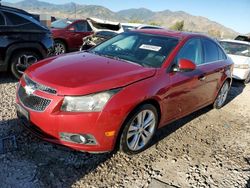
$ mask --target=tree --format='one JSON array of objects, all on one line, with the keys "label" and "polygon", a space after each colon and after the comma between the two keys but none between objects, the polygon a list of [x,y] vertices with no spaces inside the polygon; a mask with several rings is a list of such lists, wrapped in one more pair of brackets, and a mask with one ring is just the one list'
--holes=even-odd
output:
[{"label": "tree", "polygon": [[221,38],[221,32],[218,30],[214,29],[210,29],[209,31],[208,29],[208,34],[211,36],[218,38]]},{"label": "tree", "polygon": [[184,20],[180,21],[178,21],[172,26],[169,28],[171,29],[179,31],[183,31],[184,27]]},{"label": "tree", "polygon": [[129,23],[141,23],[142,25],[143,21],[135,19],[133,20],[129,20]]}]

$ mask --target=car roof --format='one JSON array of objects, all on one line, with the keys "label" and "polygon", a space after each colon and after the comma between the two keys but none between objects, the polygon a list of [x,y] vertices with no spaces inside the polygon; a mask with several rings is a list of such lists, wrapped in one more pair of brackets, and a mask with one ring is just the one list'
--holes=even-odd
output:
[{"label": "car roof", "polygon": [[241,44],[245,44],[250,45],[250,42],[237,40],[227,39],[222,39],[224,40],[219,40],[223,42],[228,42]]},{"label": "car roof", "polygon": [[166,36],[174,37],[182,39],[191,37],[198,36],[209,38],[212,39],[206,35],[199,33],[188,32],[176,31],[165,29],[144,29],[142,30],[133,30],[133,32],[139,32],[143,33],[159,35]]}]

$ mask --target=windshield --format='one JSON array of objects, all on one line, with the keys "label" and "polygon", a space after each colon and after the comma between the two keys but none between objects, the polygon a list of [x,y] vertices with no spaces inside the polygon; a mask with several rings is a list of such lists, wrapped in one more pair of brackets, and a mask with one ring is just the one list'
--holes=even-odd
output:
[{"label": "windshield", "polygon": [[95,53],[99,55],[104,56],[111,58],[122,60],[129,62],[138,64],[142,66],[151,67],[161,67],[162,64],[174,48],[175,48],[179,41],[177,38],[168,37],[164,36],[148,34],[133,32],[123,33],[93,48],[90,52]]},{"label": "windshield", "polygon": [[73,20],[63,19],[59,20],[58,20],[51,23],[51,28],[56,28],[61,29],[65,28],[72,23],[73,23]]},{"label": "windshield", "polygon": [[250,45],[237,43],[229,42],[221,41],[220,43],[221,45],[224,49],[227,54],[236,55],[244,56],[249,57],[250,57]]}]

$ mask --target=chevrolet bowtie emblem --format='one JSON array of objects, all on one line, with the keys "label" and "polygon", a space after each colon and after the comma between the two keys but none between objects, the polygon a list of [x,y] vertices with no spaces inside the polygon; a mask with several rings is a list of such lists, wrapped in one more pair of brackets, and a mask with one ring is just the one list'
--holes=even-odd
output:
[{"label": "chevrolet bowtie emblem", "polygon": [[26,85],[24,88],[25,90],[27,95],[31,95],[35,92],[35,88],[31,86]]}]

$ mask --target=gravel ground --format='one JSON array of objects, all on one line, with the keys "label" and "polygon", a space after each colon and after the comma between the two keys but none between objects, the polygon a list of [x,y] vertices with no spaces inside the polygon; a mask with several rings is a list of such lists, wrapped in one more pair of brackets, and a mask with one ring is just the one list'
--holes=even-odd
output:
[{"label": "gravel ground", "polygon": [[0,78],[0,138],[15,135],[17,142],[17,149],[0,155],[0,187],[119,187],[228,187],[250,187],[250,85],[245,86],[239,82],[234,82],[232,87],[227,105],[222,110],[214,110],[208,107],[180,120],[173,123],[158,131],[153,144],[147,151],[135,156],[129,157],[120,152],[97,155],[77,152],[60,146],[53,145],[38,139],[18,125],[16,118],[14,105],[15,101],[15,90],[17,83],[9,75],[1,73]]}]

